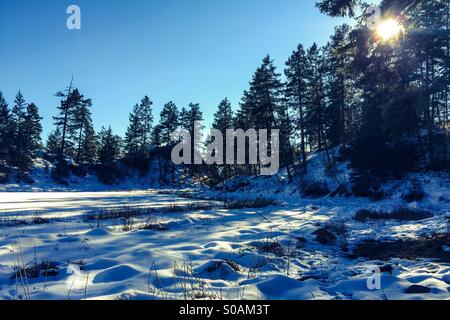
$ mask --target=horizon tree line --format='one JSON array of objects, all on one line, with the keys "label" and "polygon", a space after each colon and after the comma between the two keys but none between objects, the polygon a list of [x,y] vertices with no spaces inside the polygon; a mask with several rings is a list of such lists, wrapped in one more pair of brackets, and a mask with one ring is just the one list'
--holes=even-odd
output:
[{"label": "horizon tree line", "polygon": [[[357,26],[340,25],[324,46],[313,44],[307,48],[300,43],[287,60],[282,74],[278,72],[273,61],[268,54],[254,73],[235,111],[226,97],[219,104],[210,128],[224,132],[228,129],[280,129],[280,163],[286,170],[290,182],[294,176],[308,174],[308,156],[314,152],[324,152],[328,167],[333,167],[339,154],[349,160],[359,180],[375,179],[409,170],[425,164],[430,169],[448,168],[449,90],[450,83],[449,0],[398,2],[384,0],[381,6],[386,15],[402,16],[407,30],[395,40],[383,41],[364,25],[364,15],[357,17]],[[193,134],[194,122],[204,120],[200,105],[193,102],[180,110],[172,101],[165,104],[156,123],[153,114],[153,103],[148,95],[132,108],[124,138],[115,135],[110,128],[104,128],[96,135],[91,118],[92,100],[84,97],[70,82],[69,87],[55,95],[61,100],[54,118],[55,130],[49,135],[46,145],[46,152],[54,157],[58,164],[55,176],[67,176],[67,160],[71,159],[77,165],[118,170],[120,161],[139,170],[143,174],[148,172],[149,162],[157,159],[160,181],[164,183],[175,182],[177,169],[170,161],[170,150],[174,143],[170,135],[180,127]],[[15,167],[24,175],[28,172],[37,151],[42,147],[40,137],[42,130],[37,106],[33,103],[27,104],[19,91],[11,111],[0,93],[0,170],[5,171],[8,166]],[[187,175],[206,175],[216,183],[238,175],[259,175],[262,165],[223,165],[190,165],[185,168]],[[321,11],[332,16],[355,16],[358,3],[364,8],[364,1],[322,0],[317,5]],[[204,147],[192,145],[191,154]],[[338,146],[342,147],[340,153],[336,152]]]}]

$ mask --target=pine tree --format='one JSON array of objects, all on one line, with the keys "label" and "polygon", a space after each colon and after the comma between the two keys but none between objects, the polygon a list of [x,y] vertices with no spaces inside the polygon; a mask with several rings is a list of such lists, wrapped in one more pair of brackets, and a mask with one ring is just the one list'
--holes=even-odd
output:
[{"label": "pine tree", "polygon": [[308,70],[307,73],[307,93],[306,124],[306,132],[311,149],[312,148],[318,151],[322,151],[327,149],[327,144],[325,134],[325,116],[326,118],[324,83],[324,62],[322,49],[317,46],[317,44],[313,44],[307,51]]},{"label": "pine tree", "polygon": [[142,157],[148,152],[151,141],[152,128],[153,122],[152,108],[153,102],[146,95],[141,101],[141,103],[134,106],[129,118],[129,125],[127,129],[125,140],[125,148],[128,156],[135,158]]},{"label": "pine tree", "polygon": [[354,93],[351,89],[351,84],[349,72],[350,62],[349,42],[348,38],[350,30],[349,26],[345,24],[336,28],[334,34],[331,38],[331,42],[325,47],[325,53],[326,57],[325,66],[326,80],[325,87],[327,99],[326,112],[326,137],[332,147],[347,143],[351,131],[352,121],[352,116],[350,107]]},{"label": "pine tree", "polygon": [[[238,109],[233,120],[235,130],[236,129],[241,129],[245,131],[251,128],[257,128],[256,121],[254,116],[255,112],[254,111],[257,106],[256,98],[251,88],[248,90],[244,91],[243,96],[240,101]],[[248,151],[245,156],[246,160],[246,165],[243,166],[235,164],[234,167],[235,174],[240,174],[247,175],[256,174],[254,166],[249,164],[249,156]],[[235,148],[233,159],[237,160],[237,145]],[[246,150],[248,150],[249,141],[246,141]]]},{"label": "pine tree", "polygon": [[170,103],[165,104],[160,114],[160,118],[159,130],[161,146],[163,146],[165,155],[164,174],[164,180],[167,181],[167,176],[170,170],[171,177],[171,181],[174,182],[175,180],[175,174],[176,168],[172,161],[169,161],[169,153],[170,147],[174,145],[175,141],[172,141],[172,136],[179,127],[180,126],[179,113],[177,107],[173,102],[168,102]]},{"label": "pine tree", "polygon": [[152,131],[151,140],[151,144],[156,147],[159,148],[162,146],[162,127],[159,123],[158,125],[154,126]]},{"label": "pine tree", "polygon": [[141,146],[141,152],[147,152],[151,141],[152,128],[153,122],[152,108],[153,102],[146,95],[141,101],[139,105],[137,113],[140,122],[140,126],[141,132],[140,130]]},{"label": "pine tree", "polygon": [[19,91],[15,98],[14,103],[14,105],[12,109],[12,120],[14,132],[13,133],[15,137],[16,138],[20,137],[22,134],[21,130],[23,129],[23,123],[25,119],[26,109],[27,104],[21,92]]},{"label": "pine tree", "polygon": [[173,102],[168,102],[170,103],[165,104],[162,110],[160,115],[161,119],[160,121],[161,131],[161,145],[172,145],[173,143],[171,139],[172,134],[176,131],[179,126],[179,113],[177,107]]},{"label": "pine tree", "polygon": [[187,130],[191,135],[191,137],[194,137],[195,122],[199,122],[203,121],[203,114],[198,103],[190,103],[188,109],[183,108],[180,115],[180,123],[183,129]]},{"label": "pine tree", "polygon": [[308,63],[304,47],[300,44],[290,57],[286,63],[285,75],[287,80],[286,89],[285,93],[288,105],[293,110],[295,123],[294,128],[299,133],[299,137],[294,137],[300,139],[300,150],[302,158],[302,164],[303,172],[307,173],[306,131],[306,123],[305,116],[307,104],[307,77]]},{"label": "pine tree", "polygon": [[262,64],[256,71],[250,84],[251,87],[250,92],[254,97],[253,98],[256,103],[252,111],[253,122],[258,125],[258,129],[265,129],[269,130],[274,129],[278,129],[279,127],[276,120],[276,111],[281,99],[283,86],[280,79],[280,74],[278,74],[272,60],[271,60],[270,56],[266,56],[263,60]]},{"label": "pine tree", "polygon": [[59,127],[62,133],[61,142],[58,155],[58,163],[62,166],[64,166],[66,158],[74,155],[74,147],[73,138],[76,134],[76,115],[80,102],[81,95],[78,90],[73,88],[71,82],[68,88],[64,92],[60,91],[55,96],[61,99],[60,104],[58,107],[59,112],[58,116],[53,117],[55,126]]},{"label": "pine tree", "polygon": [[74,117],[74,121],[73,125],[75,134],[74,139],[74,144],[76,147],[76,152],[75,157],[76,163],[81,164],[93,164],[96,154],[95,138],[95,134],[92,122],[90,108],[92,107],[92,103],[91,99],[85,99],[83,95],[80,95],[75,112]]},{"label": "pine tree", "polygon": [[17,176],[19,180],[27,177],[28,173],[31,168],[33,160],[36,156],[36,152],[41,146],[41,137],[42,127],[40,123],[41,118],[40,118],[37,106],[33,103],[27,104],[20,90],[16,97],[12,111],[12,115],[11,119],[12,127],[11,135],[13,139],[11,146],[11,164],[15,167],[17,167]]},{"label": "pine tree", "polygon": [[[216,129],[222,132],[223,138],[223,158],[225,163],[227,158],[226,141],[226,130],[234,128],[234,116],[231,104],[227,98],[224,98],[220,103],[218,107],[218,111],[214,115],[214,120],[212,126],[213,129]],[[231,177],[231,167],[225,164],[219,168],[223,171],[221,175],[223,180],[227,179]]]},{"label": "pine tree", "polygon": [[11,118],[11,113],[7,102],[4,98],[2,93],[0,90],[0,159],[5,160],[9,150],[8,146],[11,142],[10,136],[12,127]]},{"label": "pine tree", "polygon": [[357,4],[361,4],[363,2],[360,0],[321,0],[316,3],[316,5],[320,10],[320,11],[334,17],[342,17],[347,16],[354,17],[356,12],[356,8]]},{"label": "pine tree", "polygon": [[111,127],[106,128],[102,127],[97,137],[98,149],[98,161],[101,166],[110,168],[115,165],[120,158],[121,154],[121,138],[113,133]]},{"label": "pine tree", "polygon": [[[269,135],[273,129],[280,129],[281,118],[287,119],[288,112],[282,108],[287,108],[283,96],[284,86],[282,83],[270,56],[265,56],[261,65],[255,72],[250,83],[250,88],[244,92],[239,108],[236,113],[234,124],[235,128],[246,130],[250,128],[257,129],[266,129]],[[246,174],[258,174],[261,167],[260,163],[256,165],[249,165],[249,155],[247,151],[246,158],[246,164],[244,167],[240,166],[236,166],[236,168]],[[280,134],[285,135],[284,141],[288,141],[290,137],[286,137],[286,131],[280,130]],[[268,149],[271,150],[270,139],[270,135]],[[247,146],[246,150],[250,150]]]},{"label": "pine tree", "polygon": [[25,116],[24,124],[24,128],[26,140],[26,152],[31,158],[35,158],[35,154],[42,146],[42,142],[41,138],[42,128],[41,122],[42,118],[40,117],[39,112],[37,106],[33,103],[27,104],[27,110]]},{"label": "pine tree", "polygon": [[[253,76],[250,86],[249,94],[250,98],[248,107],[251,115],[251,123],[255,124],[255,129],[266,129],[269,133],[274,129],[280,129],[280,125],[278,115],[282,103],[283,93],[283,85],[280,79],[280,74],[276,72],[276,68],[273,63],[270,56],[265,56],[261,65],[256,71]],[[260,163],[255,169],[258,175],[261,167]],[[268,147],[271,151],[270,137]]]},{"label": "pine tree", "polygon": [[4,98],[2,93],[0,90],[0,173],[6,174],[7,168],[9,163],[11,159],[10,154],[12,147],[12,124],[11,113],[8,104]]},{"label": "pine tree", "polygon": [[182,107],[179,117],[179,123],[181,128],[187,130],[189,129],[190,117],[190,115],[188,109],[184,107]]},{"label": "pine tree", "polygon": [[95,131],[91,122],[87,122],[85,126],[83,138],[81,147],[81,151],[80,162],[83,163],[90,165],[94,164],[97,154],[97,149],[95,135]]},{"label": "pine tree", "polygon": [[133,109],[132,113],[130,113],[129,120],[129,125],[126,132],[125,139],[125,149],[128,156],[137,157],[141,151],[141,140],[140,134],[143,130],[141,126],[141,122],[139,116],[139,106],[136,104]]},{"label": "pine tree", "polygon": [[424,92],[423,117],[424,127],[427,129],[426,144],[428,163],[431,168],[436,168],[443,165],[448,165],[445,154],[448,147],[446,143],[445,130],[441,129],[446,126],[442,121],[443,110],[448,109],[448,96],[449,78],[448,74],[450,61],[448,29],[449,21],[449,5],[448,1],[440,0],[442,1],[418,1],[399,8],[391,4],[391,6],[385,5],[391,10],[396,10],[401,12],[406,18],[406,23],[410,24],[411,28],[415,28],[418,32],[405,35],[412,40],[410,43],[412,48],[409,48],[419,62],[417,72],[420,76],[421,83],[421,87]]},{"label": "pine tree", "polygon": [[47,139],[46,146],[46,151],[50,156],[55,157],[57,156],[60,150],[61,141],[62,139],[62,135],[61,131],[59,127],[57,127],[54,131],[50,133]]},{"label": "pine tree", "polygon": [[256,106],[256,101],[254,101],[254,97],[252,93],[246,90],[243,95],[239,104],[239,107],[235,115],[234,120],[234,127],[239,129],[246,130],[250,128],[255,127],[253,116],[253,111]]},{"label": "pine tree", "polygon": [[378,175],[384,175],[386,172],[386,151],[387,137],[385,127],[383,124],[383,116],[382,109],[385,104],[388,103],[391,92],[395,87],[392,81],[393,74],[386,64],[386,58],[389,54],[387,51],[389,47],[381,47],[377,55],[367,56],[365,55],[356,60],[354,67],[361,71],[361,75],[358,81],[358,85],[361,86],[363,93],[361,107],[361,123],[356,133],[355,139],[351,142],[352,148],[351,157],[352,163],[358,170],[360,175],[365,179],[369,176]]},{"label": "pine tree", "polygon": [[280,142],[279,140],[280,148],[279,154],[280,160],[280,164],[287,169],[288,179],[290,183],[293,181],[293,175],[291,171],[291,166],[294,167],[294,152],[293,148],[292,137],[294,129],[293,122],[290,114],[289,105],[287,99],[283,99],[281,103],[277,107],[277,122],[279,127],[280,137]]},{"label": "pine tree", "polygon": [[[190,168],[192,173],[197,173],[198,171],[196,166],[194,166],[195,162],[195,154],[199,154],[202,146],[200,142],[195,143],[194,138],[195,137],[196,123],[203,121],[203,114],[198,103],[190,103],[188,109],[183,108],[180,114],[180,123],[181,127],[189,133],[192,141],[191,146],[191,164]],[[196,129],[199,130],[203,129],[203,125]]]},{"label": "pine tree", "polygon": [[98,154],[98,166],[97,173],[101,181],[107,184],[112,184],[116,182],[118,177],[120,177],[120,173],[118,169],[118,162],[121,156],[122,152],[122,140],[119,136],[115,135],[110,127],[107,129],[103,126],[97,136]]},{"label": "pine tree", "polygon": [[233,121],[234,117],[232,108],[228,98],[224,98],[220,103],[218,107],[218,111],[214,114],[213,127],[215,129],[219,130],[225,135],[226,130],[229,129],[233,129],[234,125]]},{"label": "pine tree", "polygon": [[25,175],[27,170],[30,165],[31,160],[27,155],[27,149],[26,151],[28,141],[27,140],[25,128],[25,118],[27,110],[27,105],[25,100],[23,96],[20,91],[19,91],[15,98],[14,103],[12,110],[12,118],[13,132],[12,130],[13,143],[11,153],[11,164],[19,169],[19,179]]}]

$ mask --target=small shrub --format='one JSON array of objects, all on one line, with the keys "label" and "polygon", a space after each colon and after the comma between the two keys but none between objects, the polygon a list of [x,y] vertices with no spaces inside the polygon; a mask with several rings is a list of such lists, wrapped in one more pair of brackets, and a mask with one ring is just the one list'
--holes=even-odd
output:
[{"label": "small shrub", "polygon": [[43,218],[41,213],[40,212],[36,212],[32,220],[32,223],[35,224],[39,225],[40,224],[48,224],[50,222],[49,219],[45,218]]},{"label": "small shrub", "polygon": [[325,183],[315,181],[317,182],[303,182],[301,188],[304,196],[309,197],[319,197],[317,198],[323,197],[331,193],[330,192],[330,191]]},{"label": "small shrub", "polygon": [[257,242],[252,245],[257,248],[260,252],[269,253],[271,253],[277,256],[282,257],[286,255],[287,251],[279,241],[275,240],[271,240],[267,239],[266,241]]},{"label": "small shrub", "polygon": [[77,266],[81,269],[79,270],[84,270],[84,268],[86,265],[86,261],[82,259],[78,259],[80,260],[75,260],[69,261],[69,264]]},{"label": "small shrub", "polygon": [[423,188],[418,184],[414,184],[411,190],[410,190],[404,194],[403,194],[402,198],[408,203],[414,202],[418,202],[422,201],[425,197],[425,194]]},{"label": "small shrub", "polygon": [[333,244],[336,242],[337,238],[331,231],[324,227],[322,228],[320,228],[314,232],[313,233],[316,237],[316,241],[323,245],[326,245]]},{"label": "small shrub", "polygon": [[212,261],[209,266],[205,269],[206,272],[211,273],[215,272],[219,270],[220,271],[224,265],[231,267],[232,271],[233,269],[235,273],[240,271],[240,266],[236,263],[232,261],[216,260],[214,261]]},{"label": "small shrub", "polygon": [[16,216],[11,216],[7,214],[0,214],[0,227],[14,227],[21,226],[29,224],[28,223],[27,221]]},{"label": "small shrub", "polygon": [[201,202],[199,203],[194,203],[178,205],[174,204],[169,206],[157,207],[133,206],[129,205],[113,207],[107,207],[94,210],[88,213],[84,217],[84,221],[96,221],[124,219],[131,219],[131,218],[149,215],[161,213],[176,213],[193,211],[200,210],[211,210],[219,207],[213,203],[207,202]]},{"label": "small shrub", "polygon": [[385,193],[380,188],[380,184],[379,179],[371,176],[365,175],[354,177],[354,181],[353,190],[354,194],[358,197],[367,197],[374,201],[380,201],[385,197]]},{"label": "small shrub", "polygon": [[131,217],[125,217],[123,218],[122,219],[122,228],[121,226],[122,231],[127,232],[132,231],[134,223]]},{"label": "small shrub", "polygon": [[1,213],[0,216],[0,227],[13,227],[30,225],[35,224],[39,225],[40,224],[46,224],[50,223],[50,219],[44,218],[43,218],[41,213],[36,211],[32,217],[33,218],[26,218],[26,219],[19,216],[11,215],[7,213]]},{"label": "small shrub", "polygon": [[12,279],[23,277],[31,279],[35,278],[39,278],[41,276],[55,276],[59,274],[59,269],[56,262],[49,261],[44,261],[41,263],[35,263],[30,266],[28,266],[21,268],[17,268],[11,278]]},{"label": "small shrub", "polygon": [[318,182],[315,182],[311,183],[303,183],[302,188],[303,193],[305,196],[316,197],[322,197],[327,195],[331,192],[330,191],[327,186],[323,183]]},{"label": "small shrub", "polygon": [[393,258],[406,259],[412,260],[422,258],[438,259],[445,262],[450,262],[450,253],[443,250],[444,246],[448,245],[450,238],[449,234],[436,234],[431,236],[417,239],[409,240],[388,241],[370,240],[366,240],[356,245],[353,251],[353,258],[363,257],[373,260],[388,260]]},{"label": "small shrub", "polygon": [[147,218],[144,222],[138,225],[137,229],[140,230],[147,230],[162,231],[166,231],[168,230],[168,226],[160,221],[159,217],[155,216],[152,216]]},{"label": "small shrub", "polygon": [[255,200],[247,200],[229,201],[225,202],[225,206],[224,204],[225,209],[234,209],[255,208],[263,208],[274,205],[277,205],[277,202],[275,200],[259,198]]},{"label": "small shrub", "polygon": [[374,210],[368,210],[364,209],[357,212],[354,217],[354,220],[361,222],[365,222],[371,220],[386,220],[409,221],[418,221],[432,217],[432,215],[430,212],[422,210],[414,210],[407,208],[398,208],[390,212],[386,212]]},{"label": "small shrub", "polygon": [[68,184],[66,180],[66,179],[70,177],[70,168],[66,161],[57,161],[56,165],[53,168],[51,173],[52,179],[56,182],[60,184],[66,185]]},{"label": "small shrub", "polygon": [[312,233],[316,236],[316,241],[323,245],[329,245],[334,244],[339,241],[342,245],[343,249],[347,247],[348,229],[346,224],[344,220],[334,219],[336,220],[332,220]]}]

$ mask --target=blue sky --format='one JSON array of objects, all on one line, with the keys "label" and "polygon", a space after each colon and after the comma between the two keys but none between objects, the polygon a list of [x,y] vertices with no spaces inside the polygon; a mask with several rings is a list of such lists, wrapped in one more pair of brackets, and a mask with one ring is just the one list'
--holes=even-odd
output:
[{"label": "blue sky", "polygon": [[[270,54],[281,72],[287,58],[300,42],[309,47],[314,41],[323,45],[332,33],[335,26],[345,21],[322,15],[314,6],[315,0],[67,0],[0,0],[0,89],[11,105],[16,92],[20,89],[27,100],[37,104],[43,117],[44,137],[53,129],[52,117],[56,112],[58,101],[53,94],[65,88],[73,73],[75,86],[87,97],[93,100],[93,121],[97,130],[103,125],[111,125],[115,133],[124,134],[128,121],[128,115],[133,106],[145,95],[149,95],[154,102],[154,114],[158,120],[162,104],[173,100],[179,108],[191,102],[200,103],[208,125],[221,99],[228,96],[235,109],[253,73],[266,54]],[[82,30],[68,30],[66,26],[66,9],[71,3],[81,7]]]}]

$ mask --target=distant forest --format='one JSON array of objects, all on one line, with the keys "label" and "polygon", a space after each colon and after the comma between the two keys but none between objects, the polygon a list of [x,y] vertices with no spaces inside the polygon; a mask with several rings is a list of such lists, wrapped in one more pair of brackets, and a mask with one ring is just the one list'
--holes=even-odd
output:
[{"label": "distant forest", "polygon": [[[383,17],[399,18],[405,29],[397,37],[386,40],[365,26],[366,16],[354,16],[367,6],[362,1],[348,0],[322,0],[317,3],[318,9],[331,16],[350,16],[358,21],[354,27],[343,25],[336,28],[328,43],[322,47],[315,44],[306,48],[300,43],[286,62],[283,72],[277,71],[270,56],[264,57],[261,65],[255,72],[238,106],[233,107],[226,98],[221,101],[213,121],[212,128],[224,131],[228,129],[280,129],[280,163],[287,171],[290,181],[308,171],[308,155],[314,152],[325,152],[330,168],[339,160],[349,160],[355,173],[354,181],[365,182],[368,189],[371,181],[413,170],[449,170],[449,128],[450,43],[449,38],[450,0],[401,1],[383,0],[381,6]],[[71,84],[56,95],[61,99],[54,116],[55,129],[43,143],[41,139],[42,129],[38,107],[29,101],[19,92],[10,107],[0,91],[0,178],[4,181],[9,178],[27,181],[35,157],[44,157],[55,164],[52,174],[56,181],[64,181],[74,170],[80,174],[93,169],[104,183],[113,183],[119,179],[123,167],[132,167],[145,174],[150,162],[158,160],[161,183],[176,183],[176,169],[170,161],[170,152],[172,148],[171,133],[180,127],[193,133],[195,121],[203,121],[200,104],[192,103],[179,109],[172,101],[165,104],[158,120],[154,116],[152,110],[153,103],[147,95],[132,108],[125,137],[116,136],[110,127],[94,132],[91,113],[94,103]],[[200,177],[207,176],[210,183],[217,183],[238,175],[259,175],[261,166],[257,165],[194,165],[183,168],[188,174]]]}]

